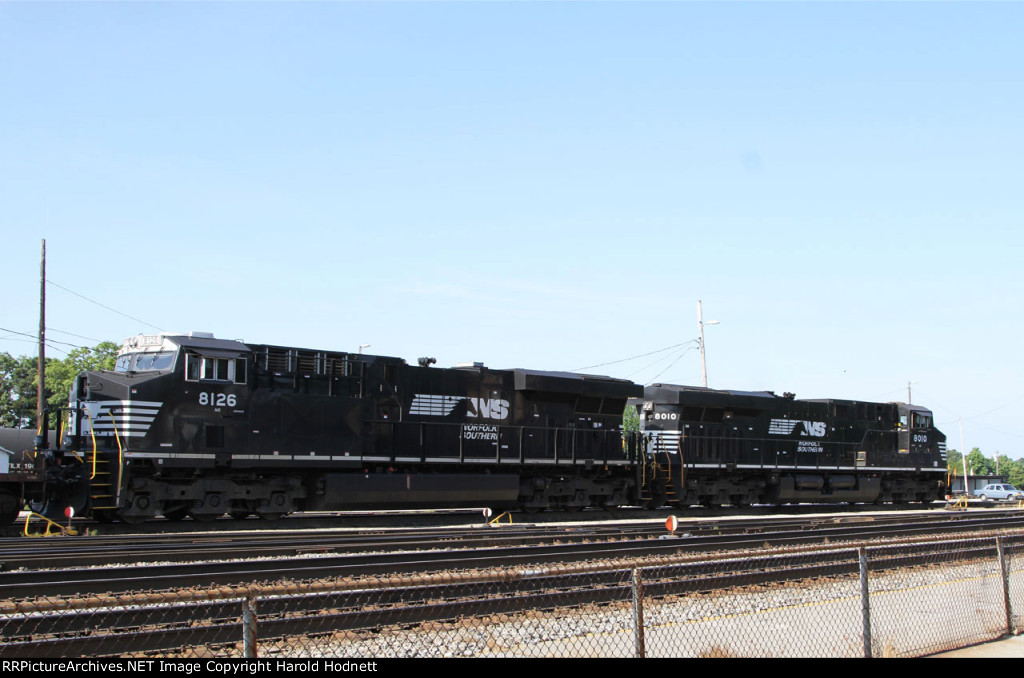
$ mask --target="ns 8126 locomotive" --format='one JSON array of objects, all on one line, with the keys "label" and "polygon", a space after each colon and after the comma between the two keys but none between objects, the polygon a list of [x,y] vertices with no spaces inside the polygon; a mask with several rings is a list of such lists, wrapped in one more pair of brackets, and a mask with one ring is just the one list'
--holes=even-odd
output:
[{"label": "ns 8126 locomotive", "polygon": [[639,468],[623,438],[621,426],[626,399],[642,395],[642,386],[608,377],[518,369],[493,371],[477,363],[446,369],[430,367],[434,359],[422,359],[417,367],[399,358],[249,344],[192,332],[187,335],[141,335],[124,342],[114,370],[81,373],[70,395],[70,414],[56,459],[61,476],[58,495],[51,495],[51,512],[71,504],[79,515],[136,522],[160,515],[171,519],[258,515],[270,519],[298,510],[470,506],[578,509],[586,506],[634,504],[639,496]]},{"label": "ns 8126 locomotive", "polygon": [[646,387],[644,398],[631,401],[638,409],[648,454],[657,460],[658,469],[648,490],[650,504],[701,505],[820,502],[931,502],[945,497],[947,484],[945,436],[935,428],[930,410],[905,403],[878,403],[843,400],[797,400],[790,394],[731,391],[661,384]]}]

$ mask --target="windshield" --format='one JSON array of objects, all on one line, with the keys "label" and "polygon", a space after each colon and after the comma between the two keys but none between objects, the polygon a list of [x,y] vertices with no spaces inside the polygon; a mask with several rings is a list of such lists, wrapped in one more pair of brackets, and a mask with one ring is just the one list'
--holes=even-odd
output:
[{"label": "windshield", "polygon": [[116,372],[169,370],[173,367],[175,352],[162,351],[160,352],[136,353],[123,354],[118,356],[115,368]]}]

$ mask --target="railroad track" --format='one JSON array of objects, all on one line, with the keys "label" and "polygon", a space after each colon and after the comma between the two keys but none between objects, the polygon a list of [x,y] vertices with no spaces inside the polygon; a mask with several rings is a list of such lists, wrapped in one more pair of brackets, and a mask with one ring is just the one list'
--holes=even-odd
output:
[{"label": "railroad track", "polygon": [[[650,538],[668,534],[664,522],[669,513],[655,519],[534,523],[405,528],[406,515],[374,527],[321,528],[319,520],[308,523],[295,521],[293,528],[285,531],[274,529],[155,533],[125,533],[59,538],[0,538],[0,570],[53,568],[264,557],[282,557],[326,553],[436,549],[440,545],[467,548],[538,543],[557,540],[567,543],[591,540]],[[1012,523],[1023,511],[981,511],[958,513],[938,512],[888,512],[869,514],[829,514],[812,516],[695,518],[680,517],[677,532],[695,536],[763,533],[767,531],[818,531],[865,523],[879,529],[916,531],[921,525],[975,523],[980,519]],[[302,525],[313,525],[313,529],[298,529]],[[568,521],[574,514],[561,514]]]},{"label": "railroad track", "polygon": [[628,558],[632,559],[754,549],[766,546],[795,546],[954,534],[990,533],[1024,528],[1024,512],[981,512],[811,519],[704,521],[683,524],[671,537],[662,525],[647,522],[621,525],[537,526],[443,530],[401,530],[380,532],[320,531],[300,535],[252,534],[197,538],[180,535],[156,537],[90,538],[57,541],[21,540],[0,543],[5,572],[0,572],[0,598],[14,599],[227,585],[286,579],[293,581],[351,577],[388,572],[403,574]]},{"label": "railroad track", "polygon": [[[0,571],[128,564],[222,560],[245,558],[277,558],[323,554],[433,550],[443,546],[462,549],[536,544],[553,542],[568,543],[652,538],[668,534],[660,519],[606,523],[560,524],[532,524],[438,528],[328,529],[210,533],[139,534],[37,539],[12,538],[0,539]],[[879,530],[915,530],[924,525],[965,523],[994,517],[991,512],[956,514],[926,512],[851,516],[833,516],[692,520],[680,519],[677,533],[693,537],[716,536],[732,534],[762,534],[767,531],[819,531],[829,529],[846,529],[849,525],[868,524]],[[1011,522],[1024,512],[999,513],[997,520]]]},{"label": "railroad track", "polygon": [[[423,577],[417,585],[368,589],[352,581],[332,591],[297,585],[259,587],[260,639],[297,637],[308,634],[375,633],[382,626],[409,628],[428,622],[521,613],[525,609],[539,611],[598,605],[627,607],[635,593],[631,566],[613,565],[602,568],[538,567],[520,571],[514,579],[486,573],[461,577]],[[253,587],[244,587],[214,600],[177,596],[122,596],[115,602],[103,597],[83,611],[57,611],[52,600],[25,616],[11,615],[1,626],[6,643],[0,646],[0,657],[23,657],[120,654],[129,646],[133,652],[158,652],[179,647],[233,645],[238,636],[238,620]],[[743,590],[768,586],[817,586],[824,580],[840,580],[858,573],[857,550],[847,545],[822,549],[795,549],[783,554],[748,553],[741,557],[723,557],[711,564],[702,561],[666,563],[644,570],[643,592],[648,599]],[[879,573],[931,564],[991,559],[996,549],[993,539],[966,540],[956,544],[935,540],[874,547],[869,570]],[[1013,553],[1024,551],[1024,534],[1004,538],[1004,548]]]},{"label": "railroad track", "polygon": [[[304,512],[290,515],[280,520],[268,521],[253,517],[237,520],[226,516],[210,521],[154,519],[140,524],[102,523],[86,518],[74,518],[71,524],[79,533],[100,536],[186,534],[217,534],[252,531],[269,532],[290,532],[298,530],[353,528],[361,529],[406,527],[411,528],[450,527],[456,525],[471,527],[485,525],[489,519],[482,516],[483,508],[470,509],[392,510],[380,511]],[[536,513],[513,512],[514,522],[533,524],[602,522],[611,520],[624,521],[666,520],[671,514],[706,520],[746,518],[775,520],[790,517],[797,518],[820,514],[833,517],[884,514],[901,515],[946,506],[936,502],[914,510],[901,505],[836,504],[823,505],[805,504],[798,505],[706,508],[702,507],[646,509],[625,508],[603,509],[585,509],[577,512],[547,511]],[[0,526],[0,538],[23,536],[25,513],[11,526]],[[33,517],[30,521],[30,533],[45,531],[46,523]]]}]

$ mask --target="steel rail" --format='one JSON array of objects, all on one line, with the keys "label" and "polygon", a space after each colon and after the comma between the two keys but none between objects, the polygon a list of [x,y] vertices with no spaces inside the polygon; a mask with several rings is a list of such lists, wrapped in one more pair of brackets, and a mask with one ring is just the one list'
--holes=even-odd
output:
[{"label": "steel rail", "polygon": [[160,590],[193,586],[232,585],[254,581],[309,580],[327,577],[348,577],[385,572],[410,573],[494,567],[510,564],[568,562],[627,557],[632,558],[747,549],[764,546],[791,546],[897,536],[906,539],[912,536],[1002,530],[1024,527],[1024,516],[1013,520],[958,520],[942,525],[932,523],[888,526],[881,530],[871,523],[833,526],[811,531],[806,530],[708,535],[686,535],[657,539],[633,539],[575,544],[553,544],[511,547],[496,547],[345,554],[304,558],[288,557],[275,559],[159,565],[120,566],[116,568],[61,570],[31,570],[0,573],[0,598],[19,599],[43,595],[69,595],[148,590]]},{"label": "steel rail", "polygon": [[[282,557],[314,554],[435,549],[441,543],[465,548],[537,544],[545,541],[582,542],[589,539],[602,540],[652,538],[667,533],[661,522],[643,521],[638,523],[569,525],[542,525],[435,529],[365,530],[316,530],[285,534],[275,532],[159,535],[28,540],[18,539],[0,540],[0,570],[93,566],[120,563],[176,562],[262,557]],[[995,518],[989,511],[969,515],[943,514],[919,514],[895,516],[833,517],[705,521],[680,521],[680,530],[692,536],[761,533],[783,529],[811,531],[867,522],[880,528],[885,525],[906,525],[976,521],[984,513],[984,520],[1006,520],[1009,524],[1024,513],[1013,512]]]}]

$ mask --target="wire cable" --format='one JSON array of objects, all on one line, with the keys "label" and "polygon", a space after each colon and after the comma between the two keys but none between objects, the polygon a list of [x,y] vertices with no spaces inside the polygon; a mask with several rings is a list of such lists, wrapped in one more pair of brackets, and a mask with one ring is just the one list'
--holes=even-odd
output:
[{"label": "wire cable", "polygon": [[664,352],[666,351],[693,343],[699,343],[699,339],[690,339],[692,340],[664,348],[631,357],[599,364],[574,369],[572,371],[577,372],[620,363]]},{"label": "wire cable", "polygon": [[674,361],[670,364],[653,378],[645,385],[650,385],[656,382],[661,376],[675,365],[684,356],[691,350],[693,349],[693,347],[689,347],[679,354]]},{"label": "wire cable", "polygon": [[47,283],[90,302],[107,310],[142,324],[153,328],[159,331],[161,328],[132,316],[128,315],[94,300],[91,299],[60,285],[46,278]]},{"label": "wire cable", "polygon": [[101,343],[108,340],[97,339],[90,337],[88,337],[50,327],[46,327],[46,332],[56,332],[74,337],[91,341],[98,343]]},{"label": "wire cable", "polygon": [[[20,339],[9,337],[5,338],[8,340],[15,341],[27,341],[38,342],[38,335],[15,331],[4,328],[0,328],[0,331],[3,331],[29,338],[25,339]],[[53,347],[51,343],[65,345],[74,348],[87,348],[82,346],[56,340],[52,338],[48,338],[45,344],[46,346]]]}]

